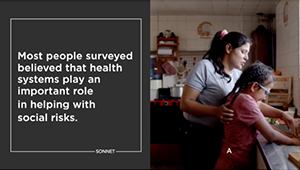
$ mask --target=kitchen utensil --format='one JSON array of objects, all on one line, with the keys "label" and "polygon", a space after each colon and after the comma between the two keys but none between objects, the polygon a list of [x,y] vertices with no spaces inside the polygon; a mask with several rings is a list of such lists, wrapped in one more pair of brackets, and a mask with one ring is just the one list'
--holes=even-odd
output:
[{"label": "kitchen utensil", "polygon": [[185,70],[184,66],[180,66],[178,67],[177,68],[177,73],[182,75],[183,74]]},{"label": "kitchen utensil", "polygon": [[174,86],[172,87],[171,88],[171,96],[177,98],[181,98],[183,92],[184,86]]},{"label": "kitchen utensil", "polygon": [[294,162],[299,168],[300,166],[300,152],[292,152],[290,153],[289,154],[289,159],[293,161],[291,162]]},{"label": "kitchen utensil", "polygon": [[158,99],[167,99],[171,98],[171,93],[170,88],[159,88],[158,91]]},{"label": "kitchen utensil", "polygon": [[186,60],[186,57],[183,62],[183,65],[186,70],[187,61]]},{"label": "kitchen utensil", "polygon": [[185,68],[182,61],[182,58],[180,58],[179,62],[179,66],[175,69],[177,69],[177,73],[183,75],[183,74],[185,70]]}]

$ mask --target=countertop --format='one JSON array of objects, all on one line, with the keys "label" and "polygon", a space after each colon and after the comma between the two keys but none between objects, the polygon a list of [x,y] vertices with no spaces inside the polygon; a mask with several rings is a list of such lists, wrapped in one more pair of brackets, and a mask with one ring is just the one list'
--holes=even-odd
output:
[{"label": "countertop", "polygon": [[[267,169],[280,169],[295,170],[299,170],[300,168],[299,168],[288,158],[288,154],[291,152],[300,152],[300,146],[288,145],[279,145],[272,143],[268,142],[260,133],[257,138],[259,151],[260,151],[262,155],[266,165]],[[279,125],[278,128],[284,131],[287,131],[287,127],[284,125]]]}]

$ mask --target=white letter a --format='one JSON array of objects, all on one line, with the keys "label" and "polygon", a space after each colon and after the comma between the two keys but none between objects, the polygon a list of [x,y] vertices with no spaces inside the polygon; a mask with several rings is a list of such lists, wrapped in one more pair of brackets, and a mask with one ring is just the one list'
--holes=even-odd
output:
[{"label": "white letter a", "polygon": [[227,153],[232,153],[231,149],[229,148],[228,147]]}]

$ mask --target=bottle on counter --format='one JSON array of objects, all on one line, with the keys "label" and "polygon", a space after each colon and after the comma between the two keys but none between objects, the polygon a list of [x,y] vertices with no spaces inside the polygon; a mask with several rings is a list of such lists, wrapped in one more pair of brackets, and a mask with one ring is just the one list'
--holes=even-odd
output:
[{"label": "bottle on counter", "polygon": [[193,60],[193,67],[196,63],[196,57],[194,57]]}]

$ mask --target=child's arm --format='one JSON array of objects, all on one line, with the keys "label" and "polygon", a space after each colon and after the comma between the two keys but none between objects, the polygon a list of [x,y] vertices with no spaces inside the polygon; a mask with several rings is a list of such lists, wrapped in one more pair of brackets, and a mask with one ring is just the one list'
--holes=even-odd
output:
[{"label": "child's arm", "polygon": [[270,124],[271,127],[275,130],[288,137],[293,138],[291,137],[296,137],[294,134],[285,132],[274,126],[275,125]]},{"label": "child's arm", "polygon": [[294,135],[298,136],[298,132],[299,133],[297,128],[295,128],[294,121],[292,117],[285,113],[281,110],[266,104],[260,101],[259,103],[258,101],[258,105],[261,111],[265,117],[280,118],[285,122],[289,130],[292,126],[293,127]]},{"label": "child's arm", "polygon": [[265,119],[266,118],[261,118],[261,119],[254,123],[254,127],[255,126],[257,130],[259,130],[262,135],[269,141],[278,144],[284,144],[286,145],[291,144],[295,145],[300,146],[300,140],[295,138],[292,138],[288,137],[273,129],[270,125]]}]

